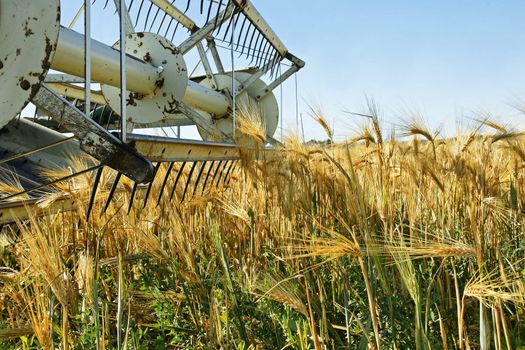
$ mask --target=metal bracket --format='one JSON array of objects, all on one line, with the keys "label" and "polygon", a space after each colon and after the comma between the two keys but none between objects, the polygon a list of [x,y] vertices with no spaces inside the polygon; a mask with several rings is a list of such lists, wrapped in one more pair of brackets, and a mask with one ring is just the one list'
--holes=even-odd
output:
[{"label": "metal bracket", "polygon": [[154,169],[151,163],[130,146],[122,142],[96,123],[58,94],[44,84],[42,84],[41,88],[32,100],[35,105],[47,111],[52,118],[56,120],[78,137],[80,144],[82,150],[99,160],[101,163],[121,172],[135,181],[139,183],[148,183],[154,178]]}]

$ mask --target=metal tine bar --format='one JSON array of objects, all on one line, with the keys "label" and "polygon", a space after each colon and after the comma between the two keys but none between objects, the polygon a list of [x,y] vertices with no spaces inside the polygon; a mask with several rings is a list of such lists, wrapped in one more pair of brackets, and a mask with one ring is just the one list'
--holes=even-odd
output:
[{"label": "metal tine bar", "polygon": [[79,172],[72,174],[66,176],[58,179],[54,180],[48,182],[26,190],[6,196],[7,197],[0,198],[0,201],[5,201],[12,198],[18,197],[18,196],[34,192],[53,185],[54,184],[73,178],[88,172],[93,171],[103,166],[104,165],[100,164],[83,170]]},{"label": "metal tine bar", "polygon": [[163,192],[169,178],[171,172],[175,163],[174,162],[170,162],[163,181],[161,186],[159,192],[156,205],[158,207],[162,198]]},{"label": "metal tine bar", "polygon": [[170,202],[172,201],[176,188],[176,187],[184,169],[187,162],[185,160],[179,168],[173,187],[170,194],[169,201]]},{"label": "metal tine bar", "polygon": [[154,175],[153,179],[148,185],[144,198],[143,205],[143,209],[146,207],[149,196],[151,192],[151,190],[155,181],[154,181],[160,167],[162,163],[160,162],[158,162],[154,170]]},{"label": "metal tine bar", "polygon": [[197,161],[193,162],[192,166],[188,175],[184,190],[180,202],[181,203],[184,201],[188,188],[192,178],[193,173],[195,169],[197,162],[195,162]]},{"label": "metal tine bar", "polygon": [[90,216],[94,203],[96,196],[97,191],[100,181],[104,167],[100,167],[97,171],[92,189],[91,194],[86,212],[86,221],[89,221]]},{"label": "metal tine bar", "polygon": [[202,189],[201,194],[204,194],[209,177],[212,169],[215,163],[215,161],[212,161],[208,169]]},{"label": "metal tine bar", "polygon": [[215,185],[218,186],[220,183],[222,177],[224,173],[224,171],[226,168],[226,167],[230,161],[226,161],[224,164],[224,165],[220,173],[217,181]]},{"label": "metal tine bar", "polygon": [[[230,175],[231,175],[237,166],[238,162],[239,161],[234,161],[234,164],[230,173]],[[228,178],[227,176],[227,182],[225,177],[225,186],[228,186],[230,182],[231,178],[231,176],[229,176]]]},{"label": "metal tine bar", "polygon": [[200,168],[195,184],[193,192],[192,197],[194,197],[197,191],[200,180],[201,177],[205,167],[207,163],[207,161],[203,161],[203,162]]},{"label": "metal tine bar", "polygon": [[112,186],[110,190],[109,195],[103,208],[102,213],[106,213],[112,199],[118,186],[118,184],[122,176],[122,173],[118,172],[115,178]]},{"label": "metal tine bar", "polygon": [[227,180],[231,172],[233,167],[234,167],[234,164],[238,161],[232,161],[228,169],[224,178],[223,185],[226,185]]},{"label": "metal tine bar", "polygon": [[136,183],[135,181],[132,190],[132,192],[131,192],[129,201],[127,213],[129,214],[133,206],[133,202],[136,192],[138,185],[137,181]]}]

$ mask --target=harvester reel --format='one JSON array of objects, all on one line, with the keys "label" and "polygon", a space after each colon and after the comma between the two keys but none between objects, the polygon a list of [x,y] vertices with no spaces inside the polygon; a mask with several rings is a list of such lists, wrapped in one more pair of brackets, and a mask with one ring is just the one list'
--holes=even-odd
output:
[{"label": "harvester reel", "polygon": [[[239,144],[251,146],[250,136],[234,130],[248,113],[251,119],[260,117],[261,132],[271,143],[278,124],[279,110],[273,90],[304,66],[304,62],[292,54],[249,0],[218,1],[214,0],[184,1],[184,11],[178,8],[178,2],[166,0],[84,0],[85,20],[92,21],[87,9],[107,10],[118,14],[117,20],[121,25],[117,37],[126,39],[125,56],[120,50],[120,41],[111,46],[75,30],[76,25],[61,26],[60,10],[61,0],[0,0],[0,176],[17,179],[22,191],[15,193],[0,192],[0,223],[11,222],[7,217],[21,217],[29,202],[17,203],[11,201],[24,195],[34,204],[46,193],[57,191],[56,183],[70,180],[82,174],[96,173],[86,213],[91,212],[104,167],[108,166],[117,171],[104,208],[107,209],[123,174],[135,182],[129,198],[129,210],[138,192],[145,192],[142,206],[146,206],[156,176],[162,171],[164,179],[156,201],[161,204],[163,189],[172,184],[168,198],[171,203],[178,187],[183,186],[180,202],[199,193],[204,194],[212,186],[225,186],[242,156]],[[141,129],[160,130],[168,135],[166,128],[195,125],[204,141],[192,141],[171,137],[131,134],[135,125]],[[42,167],[74,168],[66,153],[78,157],[83,152],[91,155],[86,168],[57,179],[42,172]],[[188,76],[187,64],[202,66],[204,73]],[[22,114],[30,102],[36,107],[31,119]],[[239,61],[230,59],[235,52],[241,57],[241,64],[250,66],[244,69],[236,67]],[[190,51],[198,53],[197,62],[187,61]],[[290,67],[282,74],[279,65],[286,60]],[[218,48],[226,49],[227,55],[222,55]],[[189,18],[188,13],[196,14],[197,19]],[[127,84],[120,84],[123,74]],[[223,68],[231,64],[230,72]],[[271,82],[265,84],[263,76]]]},{"label": "harvester reel", "polygon": [[57,41],[60,25],[60,0],[37,1],[33,0],[20,0],[12,1],[1,0],[0,6],[0,128],[4,126],[16,116],[38,91],[47,74],[51,64]]}]

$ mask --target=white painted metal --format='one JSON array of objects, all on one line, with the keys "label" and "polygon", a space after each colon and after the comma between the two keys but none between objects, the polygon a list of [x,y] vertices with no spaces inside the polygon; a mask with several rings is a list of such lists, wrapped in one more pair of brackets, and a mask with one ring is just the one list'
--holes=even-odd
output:
[{"label": "white painted metal", "polygon": [[40,84],[44,79],[54,52],[54,44],[57,38],[59,29],[59,14],[60,4],[59,0],[36,1],[32,0],[0,0],[0,127],[4,126],[20,112],[30,99],[38,90]]},{"label": "white painted metal", "polygon": [[[145,62],[140,64],[159,68],[160,73],[154,78],[155,86],[152,95],[144,96],[135,93],[133,88],[127,95],[127,114],[129,122],[138,123],[149,123],[167,119],[174,113],[177,106],[177,101],[181,101],[186,91],[188,78],[186,65],[182,56],[171,42],[157,34],[151,33],[133,33],[126,37],[126,52],[130,55],[143,58]],[[115,111],[120,111],[120,88],[108,85],[102,85],[102,91],[110,107]],[[138,84],[142,81],[132,81],[136,78],[128,77],[128,86]],[[121,45],[117,43],[113,46],[118,49]]]},{"label": "white painted metal", "polygon": [[[55,55],[51,67],[56,70],[73,75],[82,77],[84,74],[84,58],[85,58],[83,45],[84,37],[81,33],[62,27],[61,27]],[[119,51],[95,40],[91,40],[91,59],[92,69],[91,76],[92,80],[102,83],[114,86],[120,86],[120,62]],[[146,95],[155,93],[155,84],[161,71],[158,67],[149,64],[128,55],[126,62],[126,68],[127,88],[132,91]],[[120,111],[119,107],[116,111]]]},{"label": "white painted metal", "polygon": [[[278,126],[279,110],[278,104],[274,95],[270,93],[259,100],[255,99],[258,92],[265,89],[267,85],[262,80],[257,79],[244,91],[236,96],[236,100],[238,115],[241,115],[247,111],[256,112],[252,114],[259,115],[266,128],[266,135],[273,136]],[[225,134],[229,136],[233,136],[233,124],[231,118],[221,118],[213,119],[209,120],[220,130]],[[232,79],[231,72],[223,75],[215,75],[220,89],[230,89],[232,84]],[[242,85],[242,81],[248,81],[252,76],[252,74],[238,71],[235,74],[235,81],[234,86],[235,90],[239,90],[239,86]],[[204,140],[213,140],[206,131],[198,126],[199,133]],[[235,137],[237,142],[246,143],[241,134]],[[208,84],[206,80],[201,83],[204,85]]]}]

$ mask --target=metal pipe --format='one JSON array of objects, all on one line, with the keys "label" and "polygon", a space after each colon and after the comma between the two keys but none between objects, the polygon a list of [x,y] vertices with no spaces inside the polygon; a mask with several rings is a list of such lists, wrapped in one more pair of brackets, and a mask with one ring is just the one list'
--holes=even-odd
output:
[{"label": "metal pipe", "polygon": [[[56,50],[51,67],[51,68],[62,72],[81,77],[84,76],[84,63],[85,59],[84,48],[82,44],[84,41],[84,36],[76,31],[61,27]],[[120,87],[120,51],[95,40],[91,40],[91,77],[93,81],[113,86]],[[141,94],[148,95],[153,94],[156,87],[155,83],[161,70],[160,68],[153,66],[128,55],[126,57],[126,67],[127,89]]]},{"label": "metal pipe", "polygon": [[230,103],[228,98],[221,93],[207,88],[189,79],[185,95],[182,100],[186,104],[198,110],[204,111],[215,115],[220,116],[227,114],[230,109]]},{"label": "metal pipe", "polygon": [[[80,77],[84,76],[84,49],[81,43],[85,40],[83,35],[67,28],[61,28],[56,52],[51,67],[56,70]],[[120,87],[120,52],[106,45],[95,40],[91,40],[91,77],[92,81],[113,86]],[[221,93],[189,80],[183,102],[196,109],[220,116],[227,114],[230,108],[229,99]],[[162,69],[128,55],[125,60],[126,72],[126,84],[127,90],[147,95],[153,95],[156,87],[156,82]]]}]

